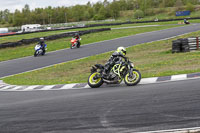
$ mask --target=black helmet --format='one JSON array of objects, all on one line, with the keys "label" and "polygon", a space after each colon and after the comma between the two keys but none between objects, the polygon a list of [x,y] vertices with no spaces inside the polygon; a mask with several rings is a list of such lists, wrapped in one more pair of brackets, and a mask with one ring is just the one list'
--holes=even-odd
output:
[{"label": "black helmet", "polygon": [[75,33],[74,37],[75,36],[79,36],[79,33]]}]

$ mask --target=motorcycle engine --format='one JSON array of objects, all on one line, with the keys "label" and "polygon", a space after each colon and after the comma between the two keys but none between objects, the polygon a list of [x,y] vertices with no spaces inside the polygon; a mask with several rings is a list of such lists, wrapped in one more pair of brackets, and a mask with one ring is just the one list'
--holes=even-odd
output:
[{"label": "motorcycle engine", "polygon": [[111,72],[110,71],[109,78],[110,79],[114,79],[117,75],[115,73]]}]

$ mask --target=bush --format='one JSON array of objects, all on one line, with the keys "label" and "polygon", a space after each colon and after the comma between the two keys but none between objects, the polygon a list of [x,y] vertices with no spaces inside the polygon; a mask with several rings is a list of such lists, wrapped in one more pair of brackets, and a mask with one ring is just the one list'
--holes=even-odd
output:
[{"label": "bush", "polygon": [[186,10],[193,12],[195,8],[194,5],[193,5],[190,3],[189,2],[186,6]]},{"label": "bush", "polygon": [[158,8],[153,12],[156,14],[166,13],[168,11],[164,8]]},{"label": "bush", "polygon": [[99,14],[96,14],[93,18],[93,20],[104,20],[105,18],[105,17]]},{"label": "bush", "polygon": [[148,16],[154,16],[155,15],[154,10],[155,9],[147,9],[146,14]]},{"label": "bush", "polygon": [[144,12],[141,10],[136,10],[136,12],[134,14],[134,18],[139,19],[139,18],[143,18],[144,16]]}]

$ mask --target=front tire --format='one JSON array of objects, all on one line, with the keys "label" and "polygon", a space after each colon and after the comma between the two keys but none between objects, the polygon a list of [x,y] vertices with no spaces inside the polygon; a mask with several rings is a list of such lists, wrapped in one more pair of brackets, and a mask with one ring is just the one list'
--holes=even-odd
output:
[{"label": "front tire", "polygon": [[34,53],[34,57],[36,57],[38,55],[38,51],[35,51]]},{"label": "front tire", "polygon": [[132,86],[136,85],[140,82],[141,78],[141,73],[137,70],[133,70],[133,77],[131,77],[133,78],[129,77],[129,73],[126,74],[124,78],[124,81],[127,86]]},{"label": "front tire", "polygon": [[96,72],[94,73],[92,73],[88,78],[88,85],[92,88],[96,88],[100,87],[103,83],[103,79],[101,78],[95,79],[93,78],[97,75],[100,75],[100,73]]}]

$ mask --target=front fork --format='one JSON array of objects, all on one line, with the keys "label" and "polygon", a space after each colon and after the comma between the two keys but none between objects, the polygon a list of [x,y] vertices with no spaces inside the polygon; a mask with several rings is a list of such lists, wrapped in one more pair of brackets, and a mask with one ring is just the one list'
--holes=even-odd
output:
[{"label": "front fork", "polygon": [[[100,70],[99,74],[100,72],[100,75],[96,74],[93,79],[95,80],[99,78],[102,78],[102,71],[104,70]],[[93,73],[97,72],[97,68],[96,68],[93,66],[91,70],[91,73]]]},{"label": "front fork", "polygon": [[133,78],[133,68],[130,68],[129,71],[129,78]]}]

